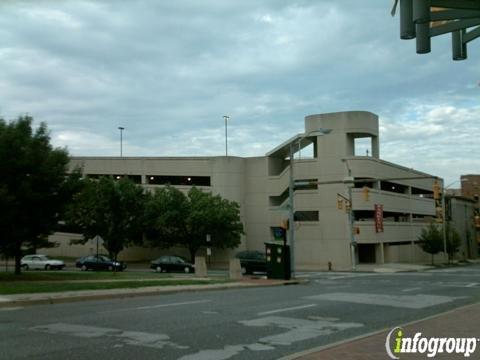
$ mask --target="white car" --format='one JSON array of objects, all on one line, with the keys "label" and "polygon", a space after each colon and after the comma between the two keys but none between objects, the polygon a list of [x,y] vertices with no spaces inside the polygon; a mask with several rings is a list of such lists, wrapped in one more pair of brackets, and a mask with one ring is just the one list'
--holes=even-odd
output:
[{"label": "white car", "polygon": [[21,260],[21,266],[24,270],[33,269],[42,269],[46,270],[55,269],[62,269],[65,267],[65,263],[63,261],[54,259],[50,259],[48,256],[44,255],[34,254],[36,255],[30,255],[24,256]]}]

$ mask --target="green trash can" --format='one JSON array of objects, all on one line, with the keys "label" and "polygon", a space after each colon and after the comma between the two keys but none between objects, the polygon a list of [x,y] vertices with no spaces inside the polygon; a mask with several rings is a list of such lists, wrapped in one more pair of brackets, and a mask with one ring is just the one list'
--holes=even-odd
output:
[{"label": "green trash can", "polygon": [[273,243],[265,243],[266,251],[266,270],[268,279],[281,279],[288,280],[291,278],[290,257],[290,249],[288,245],[284,245],[281,243]]}]

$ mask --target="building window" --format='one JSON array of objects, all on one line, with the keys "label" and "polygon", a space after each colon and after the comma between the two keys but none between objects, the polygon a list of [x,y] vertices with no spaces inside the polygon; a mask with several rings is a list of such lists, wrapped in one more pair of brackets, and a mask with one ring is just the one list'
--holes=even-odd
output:
[{"label": "building window", "polygon": [[391,192],[399,193],[403,194],[407,193],[407,189],[408,189],[406,186],[395,183],[394,183],[387,181],[381,181],[381,190]]},{"label": "building window", "polygon": [[427,190],[414,187],[412,187],[411,190],[411,194],[414,195],[421,197],[428,198],[433,198],[433,191],[431,190]]},{"label": "building window", "polygon": [[297,221],[302,221],[306,222],[319,221],[319,212],[317,211],[296,211],[294,215],[294,220]]},{"label": "building window", "polygon": [[119,180],[123,178],[127,178],[128,179],[134,183],[137,184],[141,184],[141,175],[120,175],[116,174],[118,175],[113,175],[113,177],[115,180]]},{"label": "building window", "polygon": [[318,188],[318,180],[316,179],[304,179],[300,180],[296,180],[295,183],[295,190],[317,190]]},{"label": "building window", "polygon": [[359,138],[354,138],[354,156],[372,156],[372,138],[370,137],[357,137]]},{"label": "building window", "polygon": [[175,186],[211,186],[210,176],[176,176],[154,175],[147,175],[147,184],[156,185],[167,185],[167,184]]}]

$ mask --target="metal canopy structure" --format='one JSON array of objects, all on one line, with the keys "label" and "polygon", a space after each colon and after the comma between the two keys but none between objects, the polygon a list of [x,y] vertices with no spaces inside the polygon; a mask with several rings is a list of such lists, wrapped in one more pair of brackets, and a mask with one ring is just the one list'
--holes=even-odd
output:
[{"label": "metal canopy structure", "polygon": [[467,43],[479,37],[480,37],[480,0],[395,0],[391,15],[394,16],[399,3],[400,5],[400,39],[416,39],[416,51],[419,55],[431,52],[431,37],[452,33],[452,56],[453,60],[465,60],[467,57]]}]

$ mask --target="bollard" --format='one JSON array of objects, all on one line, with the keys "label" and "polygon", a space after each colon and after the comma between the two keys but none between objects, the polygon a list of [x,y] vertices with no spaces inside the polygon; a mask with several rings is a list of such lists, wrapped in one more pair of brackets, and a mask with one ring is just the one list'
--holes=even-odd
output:
[{"label": "bollard", "polygon": [[229,278],[232,280],[238,280],[242,279],[242,274],[240,261],[238,258],[234,258],[229,260]]},{"label": "bollard", "polygon": [[207,277],[207,269],[206,264],[205,257],[195,257],[195,277]]}]

